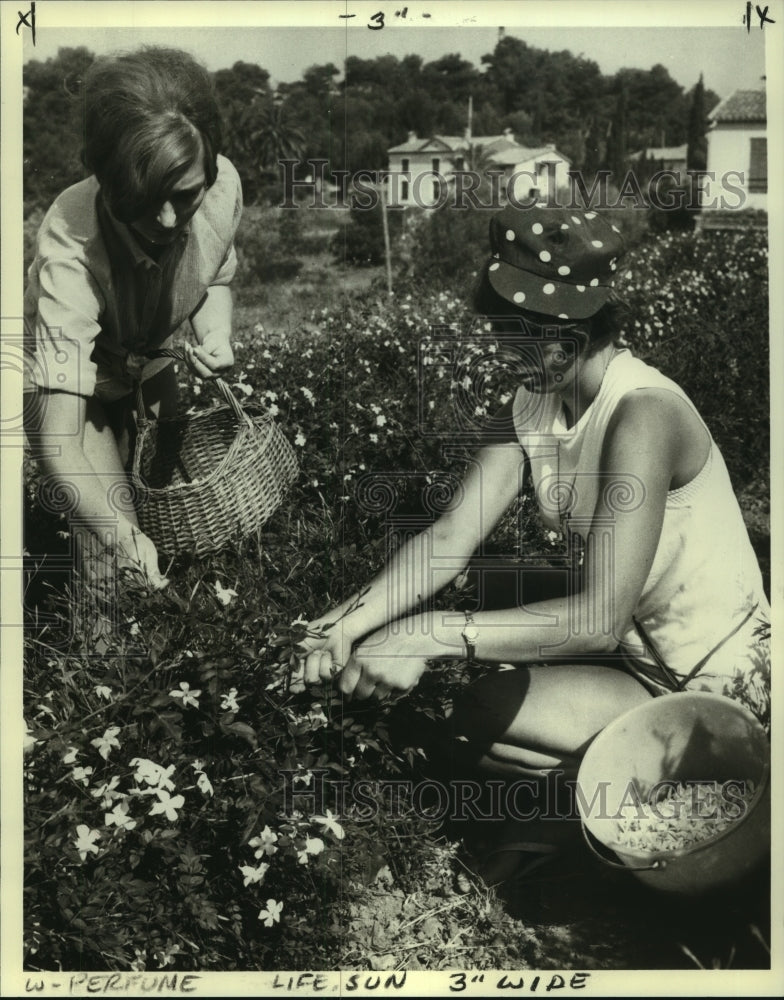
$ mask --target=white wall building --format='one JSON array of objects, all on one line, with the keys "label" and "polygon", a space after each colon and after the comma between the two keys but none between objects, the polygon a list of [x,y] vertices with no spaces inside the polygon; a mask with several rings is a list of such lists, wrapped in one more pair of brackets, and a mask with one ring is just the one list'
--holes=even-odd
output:
[{"label": "white wall building", "polygon": [[443,186],[454,187],[455,173],[467,170],[472,150],[481,151],[488,170],[504,172],[498,183],[501,200],[505,199],[511,191],[519,201],[526,203],[534,196],[539,200],[555,197],[556,191],[568,188],[568,172],[571,162],[552,145],[530,148],[519,145],[508,128],[502,135],[467,137],[436,135],[423,139],[411,132],[405,142],[388,150],[390,172],[396,175],[388,180],[388,197],[390,205],[432,207],[449,194],[443,191]]},{"label": "white wall building", "polygon": [[681,175],[685,175],[687,163],[687,144],[676,146],[651,147],[630,154],[629,159],[634,165],[644,157],[653,170],[666,170],[673,171]]},{"label": "white wall building", "polygon": [[[703,204],[707,207],[708,197],[722,197],[723,188],[730,203],[727,207],[759,209],[767,209],[767,150],[766,127],[766,96],[764,90],[738,90],[720,102],[709,117],[707,168],[717,178],[703,195]],[[743,204],[737,205],[740,195],[729,191],[729,186],[742,190]],[[730,175],[723,184],[721,178]]]}]

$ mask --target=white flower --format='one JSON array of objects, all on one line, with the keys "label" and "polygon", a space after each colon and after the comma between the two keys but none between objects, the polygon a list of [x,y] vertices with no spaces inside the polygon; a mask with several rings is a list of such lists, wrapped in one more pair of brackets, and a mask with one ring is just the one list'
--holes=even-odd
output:
[{"label": "white flower", "polygon": [[307,400],[312,406],[315,404],[315,400],[314,395],[312,391],[306,387],[301,387],[301,391]]},{"label": "white flower", "polygon": [[130,761],[131,766],[137,767],[133,778],[139,783],[144,782],[151,786],[173,790],[175,786],[170,778],[175,769],[175,764],[165,768],[148,759],[134,758]]},{"label": "white flower", "polygon": [[267,824],[258,837],[254,838],[249,841],[249,846],[256,848],[255,857],[260,858],[266,855],[272,856],[278,849],[275,845],[278,839],[278,835],[274,832],[272,832]]},{"label": "white flower", "polygon": [[112,693],[111,688],[105,685],[99,685],[95,687],[95,692],[97,696],[103,698],[108,701],[110,701],[112,697]]},{"label": "white flower", "polygon": [[292,783],[297,783],[310,784],[313,777],[311,770],[307,770],[297,774],[293,775]]},{"label": "white flower", "polygon": [[221,705],[221,709],[225,711],[230,711],[237,712],[239,708],[236,697],[238,692],[236,688],[232,687],[228,693],[222,696]]},{"label": "white flower", "polygon": [[173,964],[173,957],[180,952],[180,946],[176,944],[172,944],[169,948],[153,954],[155,959],[156,958],[161,968],[162,968],[169,964]]},{"label": "white flower", "polygon": [[379,426],[384,426],[387,422],[387,418],[383,414],[379,414],[376,418],[376,424]]},{"label": "white flower", "polygon": [[325,845],[321,838],[311,838],[306,838],[304,849],[298,851],[298,860],[300,864],[308,864],[308,856],[320,854],[324,849]]},{"label": "white flower", "polygon": [[183,795],[170,796],[168,791],[158,788],[155,793],[158,797],[160,801],[152,805],[149,815],[154,815],[163,813],[170,821],[175,821],[179,818],[177,810],[181,809],[185,801]]},{"label": "white flower", "polygon": [[101,806],[104,808],[109,808],[114,800],[118,798],[124,798],[123,793],[115,791],[119,782],[119,777],[115,775],[110,780],[99,787],[91,791],[91,796],[102,799]]},{"label": "white flower", "polygon": [[199,704],[198,699],[201,693],[201,689],[192,691],[188,682],[180,682],[179,686],[180,690],[173,690],[169,692],[169,696],[173,698],[182,698],[183,707],[190,705],[198,708]]},{"label": "white flower", "polygon": [[82,861],[85,861],[88,853],[99,854],[99,848],[94,842],[100,838],[100,833],[96,830],[91,830],[86,824],[81,824],[76,828],[77,838],[74,843]]},{"label": "white flower", "polygon": [[231,603],[232,599],[238,596],[236,590],[229,588],[224,588],[219,580],[215,580],[214,587],[217,599],[225,606],[227,606]]},{"label": "white flower", "polygon": [[89,783],[89,777],[93,772],[93,768],[89,766],[84,768],[80,766],[73,769],[71,775],[74,781],[80,782],[87,786]]},{"label": "white flower", "polygon": [[203,794],[212,796],[214,793],[213,787],[209,779],[205,773],[201,772],[198,776],[197,781],[197,787]]},{"label": "white flower", "polygon": [[97,748],[100,755],[104,760],[107,760],[113,747],[120,748],[120,744],[116,737],[120,731],[120,727],[114,726],[110,726],[105,731],[103,736],[92,740],[91,745]]},{"label": "white flower", "polygon": [[234,384],[234,388],[240,391],[248,398],[253,392],[253,387],[243,382],[239,382]]},{"label": "white flower", "polygon": [[265,876],[267,871],[270,867],[268,863],[261,862],[258,866],[239,866],[239,869],[243,875],[244,879],[244,886],[261,883]]},{"label": "white flower", "polygon": [[267,412],[273,417],[277,416],[280,412],[279,407],[274,403],[267,407]]},{"label": "white flower", "polygon": [[112,812],[106,812],[104,816],[106,826],[116,825],[118,829],[132,830],[137,824],[136,821],[130,818],[128,804],[121,802],[113,807]]},{"label": "white flower", "polygon": [[274,899],[271,898],[267,900],[266,907],[259,912],[258,919],[263,920],[266,927],[272,927],[275,922],[279,922],[281,913],[283,906],[283,902],[279,903]]},{"label": "white flower", "polygon": [[72,746],[68,746],[68,751],[62,758],[64,764],[69,765],[74,763],[79,753],[78,749]]},{"label": "white flower", "polygon": [[308,713],[307,718],[313,723],[319,725],[327,725],[329,721],[324,713],[321,704],[314,703]]},{"label": "white flower", "polygon": [[369,433],[369,438],[372,443],[378,443],[378,435],[375,433]]},{"label": "white flower", "polygon": [[325,816],[314,816],[313,820],[322,825],[334,835],[338,840],[342,840],[345,836],[345,832],[342,826],[337,821],[337,819],[328,808]]},{"label": "white flower", "polygon": [[304,446],[306,442],[305,437],[300,430],[295,437],[295,445],[300,446]]}]

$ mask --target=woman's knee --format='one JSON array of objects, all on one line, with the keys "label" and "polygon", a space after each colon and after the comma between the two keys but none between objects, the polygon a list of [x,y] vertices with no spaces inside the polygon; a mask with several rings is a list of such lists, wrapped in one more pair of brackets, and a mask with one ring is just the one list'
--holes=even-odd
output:
[{"label": "woman's knee", "polygon": [[530,681],[528,668],[524,666],[514,667],[501,666],[493,669],[469,685],[461,697],[456,701],[451,719],[455,735],[473,741],[491,743],[499,741],[518,714],[526,695]]}]

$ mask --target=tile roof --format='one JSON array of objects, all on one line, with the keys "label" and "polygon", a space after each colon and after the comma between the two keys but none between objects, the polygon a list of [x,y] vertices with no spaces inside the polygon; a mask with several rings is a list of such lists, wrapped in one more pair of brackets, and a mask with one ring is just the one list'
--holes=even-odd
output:
[{"label": "tile roof", "polygon": [[500,164],[516,164],[535,157],[546,152],[552,152],[568,162],[569,158],[558,152],[553,145],[548,145],[531,148],[518,145],[510,134],[504,134],[488,136],[474,136],[470,139],[460,136],[435,135],[425,138],[418,138],[413,132],[405,142],[388,149],[388,153],[444,152],[465,153],[470,146],[479,147],[485,151],[489,159]]},{"label": "tile roof", "polygon": [[738,90],[722,100],[708,117],[715,122],[766,122],[766,95],[764,90]]}]

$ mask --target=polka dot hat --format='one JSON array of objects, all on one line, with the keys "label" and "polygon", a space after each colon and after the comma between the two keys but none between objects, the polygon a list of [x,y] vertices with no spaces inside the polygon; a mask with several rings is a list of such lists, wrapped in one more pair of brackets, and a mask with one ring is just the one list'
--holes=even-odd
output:
[{"label": "polka dot hat", "polygon": [[525,209],[517,209],[509,206],[493,217],[490,223],[490,238],[493,255],[487,265],[488,278],[495,291],[505,299],[523,308],[565,320],[586,318],[597,312],[608,298],[613,287],[624,246],[619,230],[611,225],[596,212],[539,206]]}]

